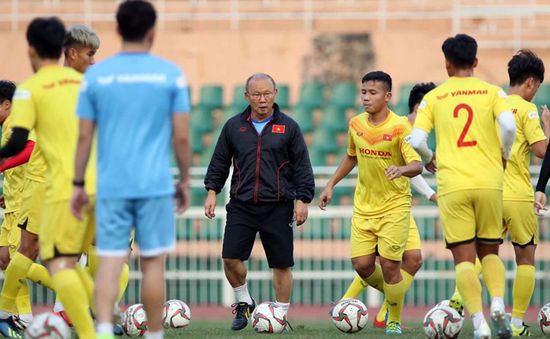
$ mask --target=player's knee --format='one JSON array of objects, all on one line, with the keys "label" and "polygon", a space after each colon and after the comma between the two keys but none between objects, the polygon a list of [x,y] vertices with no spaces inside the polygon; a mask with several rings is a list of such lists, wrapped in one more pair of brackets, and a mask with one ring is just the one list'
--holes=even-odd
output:
[{"label": "player's knee", "polygon": [[0,270],[1,268],[4,272],[6,270],[8,265],[10,261],[9,255],[9,251],[4,247],[3,246],[0,250]]},{"label": "player's knee", "polygon": [[422,267],[423,261],[422,256],[420,255],[416,255],[405,258],[407,259],[403,261],[403,269],[408,273],[414,276],[420,269]]},{"label": "player's knee", "polygon": [[223,261],[225,269],[232,271],[237,270],[243,265],[243,262],[239,259],[233,259],[223,258]]},{"label": "player's knee", "polygon": [[355,261],[352,260],[352,263],[355,270],[358,275],[363,278],[366,278],[370,276],[374,273],[375,267],[374,263],[366,262],[368,261],[363,261],[359,260]]},{"label": "player's knee", "polygon": [[20,248],[19,246],[18,252],[30,259],[33,260],[38,256],[39,250],[38,243],[21,243]]}]

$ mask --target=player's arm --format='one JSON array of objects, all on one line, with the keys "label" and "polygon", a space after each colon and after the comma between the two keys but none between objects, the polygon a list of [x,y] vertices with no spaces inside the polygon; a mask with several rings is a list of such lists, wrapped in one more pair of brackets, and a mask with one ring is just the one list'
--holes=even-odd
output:
[{"label": "player's arm", "polygon": [[0,164],[0,172],[2,172],[15,167],[19,166],[28,162],[30,158],[35,145],[35,142],[31,140],[27,140],[26,144],[23,150],[16,155],[8,158],[4,162]]},{"label": "player's arm", "polygon": [[499,114],[497,118],[498,123],[500,128],[500,137],[502,158],[505,160],[509,160],[512,147],[515,138],[516,128],[515,120],[512,111],[504,111]]},{"label": "player's arm", "polygon": [[85,172],[90,156],[95,128],[95,121],[83,118],[79,118],[79,134],[74,163],[73,191],[73,195],[71,199],[71,210],[75,217],[80,220],[82,217],[82,213],[83,207],[87,205],[89,201],[89,198],[85,191]]},{"label": "player's arm", "polygon": [[[531,150],[533,154],[537,157],[541,159],[545,157],[546,150],[548,143],[548,138],[550,135],[550,112],[545,104],[542,107],[541,122],[542,120],[542,130],[544,135],[546,139],[537,141],[531,144]],[[543,136],[540,135],[540,127],[538,123],[538,113],[536,118],[536,123],[528,124],[532,121],[528,120],[526,121],[528,125],[529,131],[526,131],[529,141],[529,135],[531,135],[535,138],[539,139]],[[527,118],[531,118],[530,116]]]},{"label": "player's arm", "polygon": [[536,185],[535,204],[537,211],[545,206],[546,202],[546,197],[545,193],[546,187],[550,178],[550,146],[547,148],[541,168],[538,180]]},{"label": "player's arm", "polygon": [[10,138],[6,144],[0,149],[0,159],[5,159],[16,155],[22,151],[26,146],[29,134],[29,129],[21,127],[14,127],[12,130],[12,134]]},{"label": "player's arm", "polygon": [[339,181],[341,181],[344,177],[350,173],[357,164],[357,157],[349,154],[346,154],[341,161],[338,167],[327,183],[327,184],[320,197],[319,207],[323,210],[325,210],[326,206],[331,202],[333,189]]},{"label": "player's arm", "polygon": [[289,147],[289,157],[293,171],[293,176],[296,187],[296,202],[293,213],[294,220],[298,226],[302,225],[308,218],[308,206],[311,202],[314,196],[315,186],[313,171],[306,144],[302,133],[298,125],[296,124],[292,127],[293,133]]},{"label": "player's arm", "polygon": [[208,167],[204,182],[205,188],[207,191],[207,197],[204,204],[205,212],[205,216],[211,219],[215,217],[216,196],[223,188],[228,177],[231,164],[231,160],[233,155],[228,128],[228,122],[224,126],[216,144],[215,149]]},{"label": "player's arm", "polygon": [[416,190],[417,191],[423,195],[428,199],[433,202],[437,204],[437,195],[435,191],[430,187],[422,175],[418,175],[416,176],[411,178],[410,181],[411,184]]},{"label": "player's arm", "polygon": [[173,145],[175,156],[179,171],[179,181],[176,187],[177,192],[176,193],[178,210],[179,214],[186,210],[189,205],[189,171],[190,155],[189,128],[189,114],[185,113],[183,114],[173,114]]}]

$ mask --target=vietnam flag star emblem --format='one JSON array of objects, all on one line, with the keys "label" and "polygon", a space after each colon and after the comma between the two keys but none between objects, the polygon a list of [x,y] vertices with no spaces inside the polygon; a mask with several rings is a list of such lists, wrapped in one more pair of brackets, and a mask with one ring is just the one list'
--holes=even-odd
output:
[{"label": "vietnam flag star emblem", "polygon": [[388,134],[384,134],[383,136],[383,140],[387,141],[391,141],[392,139],[392,135]]},{"label": "vietnam flag star emblem", "polygon": [[272,133],[284,134],[285,132],[285,125],[278,125],[274,124],[272,127]]}]

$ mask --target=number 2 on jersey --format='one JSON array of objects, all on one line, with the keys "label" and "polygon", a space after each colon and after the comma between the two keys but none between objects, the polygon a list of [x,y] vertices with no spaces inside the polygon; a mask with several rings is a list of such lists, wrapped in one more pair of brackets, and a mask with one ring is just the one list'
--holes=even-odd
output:
[{"label": "number 2 on jersey", "polygon": [[468,114],[466,122],[457,142],[457,147],[469,147],[478,145],[476,140],[470,140],[466,141],[465,139],[468,132],[470,128],[473,118],[474,113],[472,107],[464,103],[461,103],[456,106],[453,112],[454,118],[458,118],[461,110],[465,110]]}]

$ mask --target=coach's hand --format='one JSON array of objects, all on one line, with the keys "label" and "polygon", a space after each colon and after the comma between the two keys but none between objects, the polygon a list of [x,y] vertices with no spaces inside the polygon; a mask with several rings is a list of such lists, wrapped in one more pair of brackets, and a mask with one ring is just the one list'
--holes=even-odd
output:
[{"label": "coach's hand", "polygon": [[84,188],[85,187],[75,186],[73,188],[73,193],[70,205],[71,211],[75,217],[79,220],[83,220],[82,214],[83,210],[89,205],[89,197],[86,192]]},{"label": "coach's hand", "polygon": [[430,173],[435,174],[437,170],[437,166],[435,152],[430,162],[426,163],[425,165],[426,171],[427,169]]},{"label": "coach's hand", "polygon": [[204,206],[205,212],[205,216],[211,219],[215,217],[216,197],[216,192],[213,190],[209,190],[207,196],[205,200]]},{"label": "coach's hand", "polygon": [[545,207],[547,200],[546,194],[544,192],[536,191],[535,194],[535,213],[540,216],[541,214],[542,216],[542,210],[546,210],[546,207]]},{"label": "coach's hand", "polygon": [[179,181],[176,185],[175,200],[176,198],[176,209],[177,213],[181,214],[182,213],[186,210],[188,209],[190,200],[190,192],[189,185],[187,182]]},{"label": "coach's hand", "polygon": [[297,200],[294,209],[294,220],[296,221],[296,225],[299,226],[301,225],[307,220],[308,216],[308,204],[305,203],[299,200]]},{"label": "coach's hand", "polygon": [[333,191],[331,187],[327,186],[322,192],[320,196],[319,202],[319,206],[321,210],[325,210],[327,205],[331,202],[333,193]]}]

